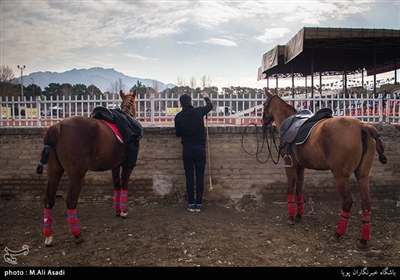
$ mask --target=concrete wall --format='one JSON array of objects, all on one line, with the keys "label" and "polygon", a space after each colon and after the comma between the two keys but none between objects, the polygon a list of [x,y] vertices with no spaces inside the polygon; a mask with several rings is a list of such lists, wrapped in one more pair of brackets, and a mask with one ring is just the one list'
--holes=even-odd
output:
[{"label": "concrete wall", "polygon": [[[231,203],[241,207],[254,203],[270,203],[274,201],[286,202],[286,177],[282,159],[276,165],[270,157],[266,162],[268,149],[264,142],[263,151],[257,157],[255,153],[262,145],[262,128],[253,126],[209,125],[211,176],[206,166],[204,201]],[[183,166],[181,158],[182,147],[171,126],[167,127],[163,126],[144,126],[144,136],[140,141],[140,149],[137,165],[132,173],[128,200],[140,203],[178,201],[186,201],[186,195]],[[40,159],[40,153],[43,147],[42,135],[45,128],[0,127],[0,194],[2,198],[19,199],[42,199],[46,183],[46,168],[41,176],[35,172]],[[370,184],[372,199],[399,199],[400,191],[399,185],[400,171],[400,132],[397,126],[386,124],[374,124],[380,132],[388,162],[385,166],[379,162],[377,154],[371,171]],[[86,175],[79,201],[112,200],[113,189],[110,171],[96,172],[89,171]],[[330,171],[305,170],[305,198],[314,197],[339,199]],[[58,196],[65,198],[68,185],[68,177],[64,174],[58,189]],[[360,200],[355,178],[351,176],[350,182],[355,201]],[[212,188],[210,188],[210,176],[212,181]],[[277,160],[275,152],[273,159]]]}]

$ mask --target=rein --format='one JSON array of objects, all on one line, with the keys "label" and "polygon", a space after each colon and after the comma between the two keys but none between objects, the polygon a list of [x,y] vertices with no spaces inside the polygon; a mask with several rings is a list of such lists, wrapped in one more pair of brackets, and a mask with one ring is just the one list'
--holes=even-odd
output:
[{"label": "rein", "polygon": [[[269,141],[266,141],[268,145],[269,156],[272,160],[274,164],[278,164],[280,157],[280,151],[282,147],[281,145],[277,145],[276,143],[274,130],[271,124],[268,125],[268,126],[270,134],[270,138],[271,138],[276,152],[278,153],[277,158],[275,161],[273,157]],[[267,129],[264,129],[264,134],[266,138],[268,138],[268,134],[266,132]]]},{"label": "rein", "polygon": [[[260,143],[260,138],[258,135],[258,128],[257,124],[253,123],[249,123],[246,127],[243,133],[241,141],[242,148],[247,154],[251,155],[255,155],[258,162],[262,163],[266,163],[270,157],[274,164],[278,164],[280,156],[279,152],[280,150],[278,145],[276,144],[274,130],[270,124],[268,127],[270,129],[265,129],[263,126],[263,134],[261,144]],[[244,144],[244,137],[246,133],[248,128],[250,125],[254,125],[256,132],[256,136],[257,142],[256,140],[257,145],[256,152],[254,153],[249,152],[245,149]],[[264,143],[266,143],[268,150],[268,156],[266,160],[264,161],[260,160],[259,155],[263,151],[264,147]],[[272,142],[275,149],[278,153],[277,159],[275,160],[272,155],[272,151],[271,148],[272,144],[269,143]],[[267,130],[269,130],[269,135],[270,140],[268,140],[268,135]]]},{"label": "rein", "polygon": [[[273,97],[277,96],[276,94],[272,94],[266,101],[264,106],[263,117],[262,119],[263,123],[262,127],[263,131],[262,144],[260,149],[258,133],[258,128],[256,124],[252,123],[247,125],[243,133],[241,143],[242,141],[242,149],[250,155],[255,155],[258,162],[262,163],[266,163],[270,157],[274,164],[278,164],[280,157],[280,151],[283,146],[277,144],[276,142],[274,130],[270,120],[268,120],[268,123],[264,121],[268,112],[268,108],[270,104]],[[244,147],[243,142],[244,136],[246,133],[247,129],[250,125],[254,125],[256,128],[257,147],[255,153],[251,153],[247,151]],[[262,151],[264,147],[264,141],[267,145],[268,151],[268,156],[266,160],[262,162],[259,158],[259,155]],[[275,160],[272,154],[272,145],[277,153],[277,157]],[[267,138],[269,133],[269,139]]]}]

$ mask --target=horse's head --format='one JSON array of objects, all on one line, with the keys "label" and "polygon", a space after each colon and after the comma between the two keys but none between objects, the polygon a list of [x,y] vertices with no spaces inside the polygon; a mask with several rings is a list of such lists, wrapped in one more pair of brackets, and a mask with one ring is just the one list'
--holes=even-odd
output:
[{"label": "horse's head", "polygon": [[261,120],[263,128],[264,129],[274,121],[279,127],[283,120],[292,115],[296,113],[296,110],[280,97],[278,89],[276,87],[274,94],[270,93],[268,89],[264,87],[264,92],[267,100],[263,103],[264,107],[262,120]]},{"label": "horse's head", "polygon": [[[271,123],[274,121],[274,118],[272,114],[268,114],[270,113],[268,109],[269,109],[270,103],[273,98],[275,95],[270,93],[268,89],[266,88],[264,88],[264,93],[266,97],[266,99],[263,104],[263,114],[261,122],[263,127],[264,128],[265,128]],[[275,89],[275,92],[277,92],[277,89]]]},{"label": "horse's head", "polygon": [[121,110],[131,117],[136,118],[136,105],[137,93],[136,89],[132,92],[128,92],[126,95],[121,89],[120,92],[120,96],[122,100],[121,105]]}]

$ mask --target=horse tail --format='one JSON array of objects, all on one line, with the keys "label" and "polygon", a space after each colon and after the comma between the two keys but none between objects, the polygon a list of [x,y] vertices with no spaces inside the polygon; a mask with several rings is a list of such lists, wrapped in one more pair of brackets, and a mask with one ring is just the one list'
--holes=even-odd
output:
[{"label": "horse tail", "polygon": [[[375,127],[369,124],[363,123],[362,128],[362,130],[375,140],[375,148],[379,155],[379,160],[382,164],[386,164],[387,163],[387,159],[385,155],[384,154],[384,149],[383,144],[380,138],[380,135]],[[364,147],[366,146],[364,145],[363,145]]]},{"label": "horse tail", "polygon": [[42,174],[43,172],[43,166],[49,162],[49,157],[50,153],[49,149],[51,148],[55,149],[58,138],[59,132],[59,127],[58,125],[54,125],[45,130],[43,139],[44,141],[44,147],[41,152],[41,158],[36,170],[37,175],[38,174]]}]

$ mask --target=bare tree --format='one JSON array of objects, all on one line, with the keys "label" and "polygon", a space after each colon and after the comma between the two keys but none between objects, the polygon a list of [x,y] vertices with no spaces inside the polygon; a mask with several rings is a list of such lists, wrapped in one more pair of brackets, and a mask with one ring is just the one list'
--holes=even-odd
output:
[{"label": "bare tree", "polygon": [[211,87],[212,85],[212,81],[210,77],[208,75],[207,79],[206,84],[207,87]]},{"label": "bare tree", "polygon": [[206,81],[207,83],[206,77],[204,74],[201,79],[201,87],[204,89],[206,86]]},{"label": "bare tree", "polygon": [[207,78],[204,74],[201,79],[201,85],[203,89],[206,87],[211,87],[212,85],[212,81],[210,77],[208,76]]},{"label": "bare tree", "polygon": [[180,77],[178,77],[177,80],[177,86],[181,87],[186,85],[186,82],[184,78]]},{"label": "bare tree", "polygon": [[119,94],[119,93],[121,89],[124,93],[125,91],[125,84],[123,83],[122,78],[119,78],[119,79],[112,83],[111,84],[109,89],[106,90],[108,91],[114,95],[114,96]]},{"label": "bare tree", "polygon": [[161,83],[159,81],[153,80],[152,85],[152,87],[156,93],[159,93],[161,90]]},{"label": "bare tree", "polygon": [[1,66],[0,81],[1,82],[10,82],[15,76],[12,69],[10,67],[6,66]]},{"label": "bare tree", "polygon": [[197,82],[195,77],[191,77],[190,80],[190,87],[193,89],[195,89],[197,85]]}]

